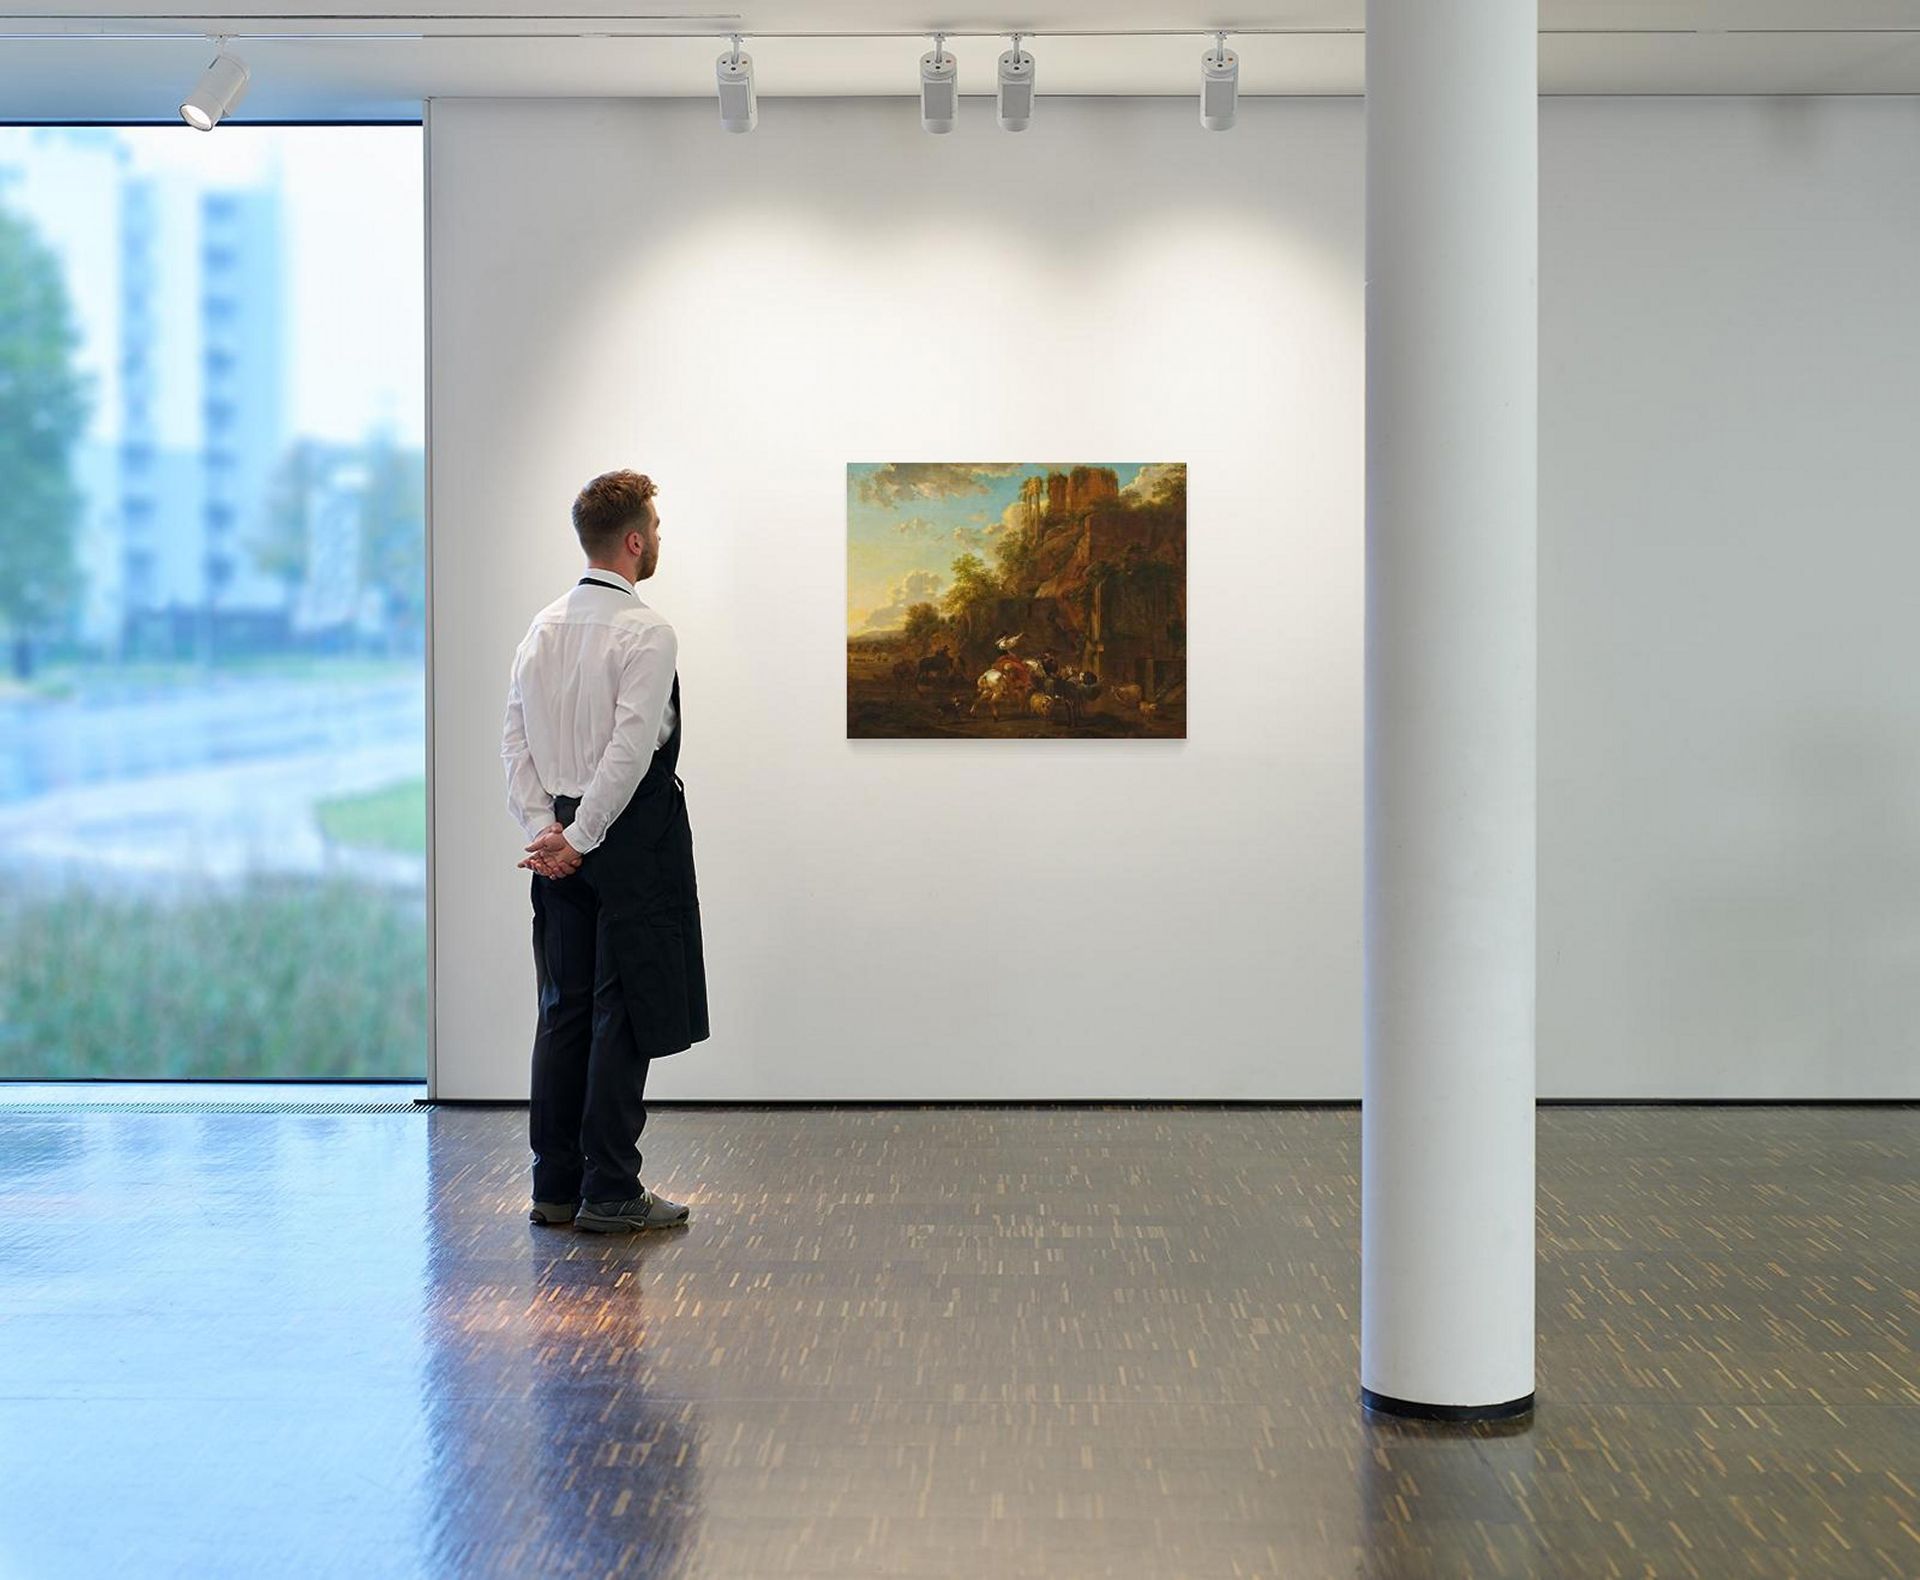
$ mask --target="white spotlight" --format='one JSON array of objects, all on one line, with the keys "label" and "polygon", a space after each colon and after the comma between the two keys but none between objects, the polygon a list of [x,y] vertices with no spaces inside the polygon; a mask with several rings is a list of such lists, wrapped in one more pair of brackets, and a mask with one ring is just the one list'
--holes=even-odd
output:
[{"label": "white spotlight", "polygon": [[957,112],[957,61],[944,47],[945,34],[935,34],[935,48],[920,57],[921,108],[923,128],[929,133],[944,134],[954,130]]},{"label": "white spotlight", "polygon": [[1212,131],[1224,131],[1234,126],[1237,110],[1238,55],[1226,47],[1226,33],[1216,33],[1216,47],[1203,54],[1200,100],[1200,117],[1203,128]]},{"label": "white spotlight", "polygon": [[243,61],[226,53],[222,44],[201,76],[193,91],[180,105],[179,112],[186,124],[201,131],[209,131],[236,107],[247,89],[250,73]]},{"label": "white spotlight", "polygon": [[1021,49],[1021,35],[1012,35],[1012,48],[999,56],[997,106],[999,124],[1004,130],[1018,132],[1028,128],[1032,117],[1035,91],[1035,65],[1033,56]]},{"label": "white spotlight", "polygon": [[751,56],[742,52],[740,35],[732,35],[732,48],[718,57],[716,71],[720,118],[723,129],[731,133],[751,132],[757,124],[757,105]]}]

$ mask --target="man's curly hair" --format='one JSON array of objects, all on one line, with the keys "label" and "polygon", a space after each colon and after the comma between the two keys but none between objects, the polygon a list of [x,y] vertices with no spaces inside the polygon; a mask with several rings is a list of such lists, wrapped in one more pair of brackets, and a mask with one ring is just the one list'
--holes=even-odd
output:
[{"label": "man's curly hair", "polygon": [[618,470],[596,476],[581,489],[572,506],[572,520],[582,547],[591,560],[614,554],[627,532],[644,526],[645,502],[657,494],[657,487],[648,476],[629,470]]}]

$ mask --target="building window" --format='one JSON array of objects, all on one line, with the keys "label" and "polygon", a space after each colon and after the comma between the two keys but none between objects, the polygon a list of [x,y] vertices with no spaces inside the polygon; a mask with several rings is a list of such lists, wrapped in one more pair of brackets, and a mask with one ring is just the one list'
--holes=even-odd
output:
[{"label": "building window", "polygon": [[[234,124],[209,139],[184,127],[0,128],[0,301],[33,303],[34,321],[0,326],[54,352],[6,362],[29,371],[18,389],[0,379],[0,422],[37,422],[44,443],[0,447],[0,489],[32,506],[0,513],[0,533],[18,533],[53,570],[32,609],[8,611],[6,717],[0,736],[0,803],[36,881],[0,886],[0,1077],[421,1077],[425,1060],[424,582],[421,141],[418,127],[263,127]],[[61,290],[8,288],[53,275]]]}]

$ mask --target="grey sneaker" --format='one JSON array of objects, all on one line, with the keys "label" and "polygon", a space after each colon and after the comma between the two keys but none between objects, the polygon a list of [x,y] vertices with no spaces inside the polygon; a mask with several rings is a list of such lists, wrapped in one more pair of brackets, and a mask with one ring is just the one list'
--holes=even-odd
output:
[{"label": "grey sneaker", "polygon": [[639,1197],[621,1202],[584,1202],[574,1219],[576,1228],[593,1232],[626,1232],[683,1225],[688,1221],[689,1211],[686,1206],[672,1202],[642,1187]]},{"label": "grey sneaker", "polygon": [[564,1226],[573,1222],[576,1215],[575,1203],[550,1203],[537,1201],[532,1202],[529,1216],[530,1221],[536,1224],[552,1226]]}]

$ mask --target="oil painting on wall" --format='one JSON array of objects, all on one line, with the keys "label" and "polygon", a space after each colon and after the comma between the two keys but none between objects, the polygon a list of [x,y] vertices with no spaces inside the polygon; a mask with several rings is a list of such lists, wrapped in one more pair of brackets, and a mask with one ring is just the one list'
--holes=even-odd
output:
[{"label": "oil painting on wall", "polygon": [[850,738],[1003,737],[1184,737],[1186,732],[1186,466],[1182,463],[894,463],[852,463],[848,469],[848,733]]}]

